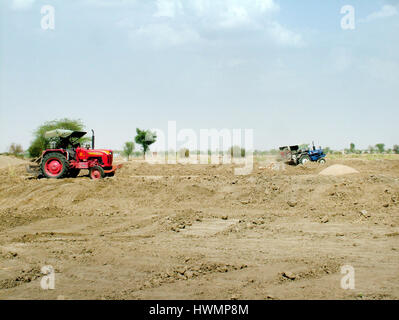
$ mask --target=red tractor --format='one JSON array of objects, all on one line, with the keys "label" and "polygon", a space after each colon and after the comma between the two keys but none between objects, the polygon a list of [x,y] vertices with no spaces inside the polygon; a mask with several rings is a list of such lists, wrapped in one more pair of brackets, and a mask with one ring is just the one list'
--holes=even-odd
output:
[{"label": "red tractor", "polygon": [[37,165],[33,166],[31,165],[27,167],[28,172],[48,178],[53,178],[57,179],[67,177],[77,177],[82,169],[89,170],[89,175],[91,179],[100,179],[106,176],[113,176],[115,172],[121,165],[113,166],[113,154],[112,150],[100,149],[94,149],[94,131],[92,137],[91,146],[82,147],[79,141],[87,132],[56,129],[45,133],[45,138],[50,140],[50,148],[43,151],[41,157],[36,159]]}]

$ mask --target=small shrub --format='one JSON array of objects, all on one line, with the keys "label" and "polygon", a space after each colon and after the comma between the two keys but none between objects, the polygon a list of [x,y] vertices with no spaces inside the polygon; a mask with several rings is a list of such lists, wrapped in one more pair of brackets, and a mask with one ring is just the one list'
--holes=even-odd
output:
[{"label": "small shrub", "polygon": [[130,142],[126,142],[123,150],[122,154],[127,157],[127,161],[129,161],[130,156],[132,155],[135,147],[134,143],[129,141]]},{"label": "small shrub", "polygon": [[22,146],[19,144],[12,143],[9,148],[9,154],[16,156],[22,156],[24,152]]},{"label": "small shrub", "polygon": [[180,157],[189,158],[190,154],[190,153],[189,149],[185,148],[182,148],[179,153],[180,153]]}]

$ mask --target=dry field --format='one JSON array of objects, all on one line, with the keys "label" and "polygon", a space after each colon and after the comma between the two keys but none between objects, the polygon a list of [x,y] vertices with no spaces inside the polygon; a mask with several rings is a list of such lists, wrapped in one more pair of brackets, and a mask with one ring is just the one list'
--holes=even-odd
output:
[{"label": "dry field", "polygon": [[[399,299],[399,158],[382,159],[340,158],[328,161],[324,168],[316,164],[272,170],[265,159],[255,163],[254,171],[249,176],[234,176],[232,165],[152,165],[138,161],[129,162],[112,178],[94,182],[85,176],[62,180],[30,179],[21,163],[2,157],[0,163],[0,299]],[[356,169],[360,173],[338,176],[323,176],[318,173],[331,164],[344,164]],[[55,290],[44,290],[40,288],[41,268],[46,264],[55,268]],[[355,268],[355,290],[343,290],[340,285],[342,275],[340,269],[345,264]]]}]

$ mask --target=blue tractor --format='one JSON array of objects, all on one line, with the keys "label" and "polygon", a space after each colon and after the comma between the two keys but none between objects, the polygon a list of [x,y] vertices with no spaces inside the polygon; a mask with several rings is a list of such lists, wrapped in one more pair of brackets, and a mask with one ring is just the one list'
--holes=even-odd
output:
[{"label": "blue tractor", "polygon": [[280,153],[283,159],[296,165],[300,164],[304,164],[310,162],[317,162],[323,165],[326,161],[326,155],[320,146],[317,150],[313,143],[312,149],[308,148],[301,148],[297,145],[280,147]]}]

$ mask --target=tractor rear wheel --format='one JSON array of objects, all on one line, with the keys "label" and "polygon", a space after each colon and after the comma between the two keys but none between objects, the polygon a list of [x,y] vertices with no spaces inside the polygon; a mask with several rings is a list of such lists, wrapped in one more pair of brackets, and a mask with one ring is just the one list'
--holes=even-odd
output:
[{"label": "tractor rear wheel", "polygon": [[91,179],[96,180],[104,178],[105,174],[103,168],[99,166],[95,166],[91,168],[90,169],[89,174]]},{"label": "tractor rear wheel", "polygon": [[69,168],[69,164],[66,158],[62,153],[53,152],[45,155],[42,160],[40,165],[42,173],[46,178],[50,178],[59,179],[64,177],[68,174]]},{"label": "tractor rear wheel", "polygon": [[306,154],[304,155],[302,155],[299,160],[299,163],[303,165],[311,161],[310,156]]}]

